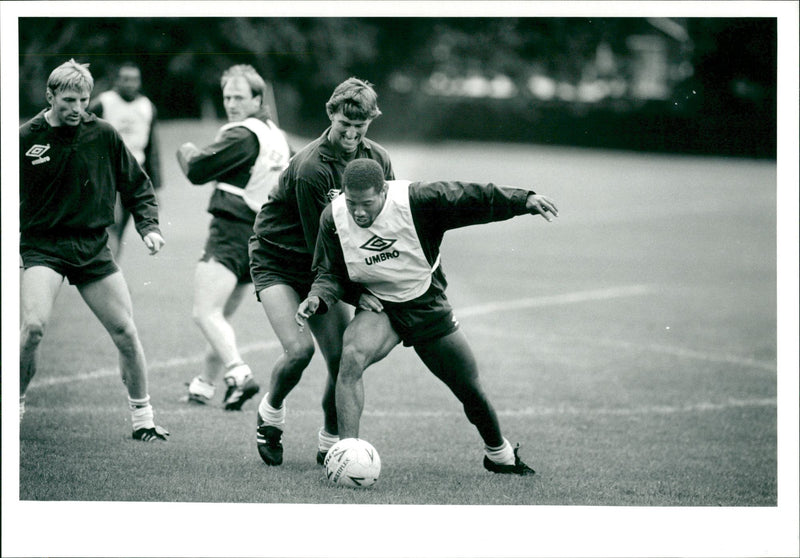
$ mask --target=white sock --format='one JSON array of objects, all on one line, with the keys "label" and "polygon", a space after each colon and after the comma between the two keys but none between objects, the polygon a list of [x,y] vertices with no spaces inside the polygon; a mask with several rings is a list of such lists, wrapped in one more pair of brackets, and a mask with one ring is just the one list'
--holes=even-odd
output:
[{"label": "white sock", "polygon": [[286,407],[285,402],[277,409],[271,406],[268,402],[269,392],[262,399],[259,405],[258,411],[264,423],[278,428],[283,430],[285,425],[285,421]]},{"label": "white sock", "polygon": [[240,386],[246,382],[252,376],[252,372],[249,366],[242,362],[238,362],[228,366],[224,378],[227,385],[231,385]]},{"label": "white sock", "polygon": [[129,406],[131,413],[133,430],[135,431],[144,428],[152,428],[155,426],[154,421],[154,414],[153,409],[150,403],[150,399],[149,395],[142,399],[134,399],[128,396]]},{"label": "white sock", "polygon": [[213,399],[215,392],[215,388],[214,384],[208,383],[199,376],[193,378],[188,388],[189,393],[197,395],[201,395],[209,399]]},{"label": "white sock", "polygon": [[23,395],[20,395],[19,402],[19,411],[20,409],[19,420],[21,421],[24,415],[25,411],[25,402],[26,398],[24,393]]},{"label": "white sock", "polygon": [[330,434],[323,428],[319,429],[318,438],[318,447],[319,451],[326,452],[336,443],[340,440],[339,436]]},{"label": "white sock", "polygon": [[503,445],[497,448],[492,448],[488,446],[485,446],[485,454],[490,460],[498,464],[507,465],[513,465],[515,462],[515,458],[512,446],[506,438],[503,438]]}]

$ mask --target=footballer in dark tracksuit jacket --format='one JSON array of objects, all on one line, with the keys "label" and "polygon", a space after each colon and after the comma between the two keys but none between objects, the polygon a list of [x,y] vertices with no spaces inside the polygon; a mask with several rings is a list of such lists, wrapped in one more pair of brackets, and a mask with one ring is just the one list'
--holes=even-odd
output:
[{"label": "footballer in dark tracksuit jacket", "polygon": [[[52,127],[44,118],[45,110],[20,127],[20,213],[21,253],[25,267],[32,263],[30,251],[63,251],[63,245],[57,249],[54,245],[70,239],[82,245],[83,254],[75,254],[77,266],[81,259],[96,254],[108,244],[107,227],[114,223],[114,213],[117,191],[123,204],[134,217],[137,232],[143,238],[152,231],[160,234],[157,203],[152,183],[114,128],[110,124],[90,113],[82,114],[80,125]],[[118,269],[111,259],[106,275]]]},{"label": "footballer in dark tracksuit jacket", "polygon": [[[439,261],[440,248],[444,234],[448,230],[471,225],[506,220],[513,217],[530,213],[525,201],[534,191],[457,181],[452,182],[438,181],[434,182],[413,182],[408,185],[408,202],[419,245],[430,268],[430,286],[420,295],[410,300],[392,301],[377,295],[396,332],[407,346],[434,340],[455,331],[458,327],[445,293],[447,281]],[[351,280],[332,209],[328,207],[322,212],[313,266],[316,277],[308,296],[319,296],[320,306],[317,312],[323,312],[341,298]],[[388,244],[401,234],[390,234],[391,240],[377,239],[387,245],[386,256],[374,246],[363,245],[358,247],[371,265],[376,266],[386,261],[404,257],[395,250],[399,244]],[[390,189],[396,187],[401,181],[388,182]],[[360,284],[371,291],[369,282]],[[388,203],[381,213],[391,207]]]},{"label": "footballer in dark tracksuit jacket", "polygon": [[374,160],[380,165],[387,180],[394,180],[394,174],[388,153],[381,145],[367,138],[363,138],[352,158],[347,160],[337,156],[328,138],[330,126],[321,136],[304,147],[293,158],[256,218],[253,237],[250,242],[251,268],[256,293],[277,282],[283,282],[292,286],[301,297],[305,297],[314,278],[311,266],[319,225],[320,213],[341,190],[341,177],[346,165],[351,159],[368,158]]}]

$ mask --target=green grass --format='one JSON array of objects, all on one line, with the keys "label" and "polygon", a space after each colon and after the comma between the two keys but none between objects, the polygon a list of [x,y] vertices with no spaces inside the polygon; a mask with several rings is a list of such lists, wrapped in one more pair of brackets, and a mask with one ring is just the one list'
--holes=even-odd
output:
[{"label": "green grass", "polygon": [[[314,460],[324,368],[318,354],[288,401],[285,465],[275,469],[263,465],[254,446],[255,401],[236,414],[213,408],[190,407],[180,401],[187,383],[200,367],[205,343],[190,317],[192,272],[205,240],[209,187],[193,187],[181,176],[172,154],[181,141],[209,142],[215,128],[182,121],[162,126],[166,184],[162,197],[162,224],[168,244],[161,254],[151,259],[131,230],[121,261],[132,292],[136,320],[151,366],[150,389],[158,421],[173,433],[167,445],[132,442],[124,389],[115,372],[116,356],[111,341],[71,287],[62,289],[41,351],[40,370],[28,393],[28,411],[20,428],[19,498],[23,501],[285,504],[362,504],[370,507],[353,509],[369,523],[397,504],[404,519],[421,518],[438,506],[456,514],[464,505],[504,516],[506,507],[528,514],[563,506],[602,511],[601,507],[698,508],[730,507],[775,508],[778,500],[775,248],[776,167],[773,162],[613,153],[540,147],[469,144],[389,145],[398,177],[487,181],[530,187],[555,199],[562,215],[554,224],[530,218],[448,232],[443,249],[443,265],[451,284],[448,293],[480,363],[483,383],[497,409],[507,438],[522,445],[521,456],[538,471],[534,478],[506,478],[490,474],[481,467],[482,445],[453,396],[427,372],[411,349],[400,348],[366,373],[366,405],[360,434],[377,448],[384,464],[380,481],[370,490],[348,490],[329,485]],[[263,386],[279,350],[265,316],[253,296],[233,319],[241,347]],[[640,285],[641,293],[568,303],[547,297]],[[326,506],[313,506],[327,529],[339,531]],[[498,303],[509,308],[471,313],[482,305]],[[340,556],[370,555],[368,550],[340,550]],[[513,301],[531,298],[544,301],[516,308]],[[198,512],[213,526],[219,512]],[[280,507],[279,517],[293,517],[295,508]],[[401,555],[409,542],[386,546]],[[235,508],[249,518],[252,507]],[[419,533],[435,527],[426,521]]]}]

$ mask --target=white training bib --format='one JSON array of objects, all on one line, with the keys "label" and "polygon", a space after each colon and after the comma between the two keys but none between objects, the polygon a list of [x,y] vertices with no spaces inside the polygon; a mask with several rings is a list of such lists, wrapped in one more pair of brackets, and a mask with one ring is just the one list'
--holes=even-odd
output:
[{"label": "white training bib", "polygon": [[107,121],[115,128],[122,138],[125,144],[140,164],[143,165],[145,161],[145,149],[147,148],[153,116],[153,110],[152,105],[146,97],[140,96],[131,102],[126,101],[113,89],[100,94],[98,98],[103,107],[103,119]]},{"label": "white training bib", "polygon": [[239,122],[231,122],[221,127],[217,135],[217,141],[225,130],[243,125],[257,136],[259,144],[259,154],[251,170],[251,176],[244,189],[224,182],[216,182],[216,188],[233,194],[243,198],[249,208],[257,213],[267,200],[269,193],[277,183],[281,172],[288,166],[290,155],[290,150],[283,132],[270,121],[266,123],[256,118],[251,117]]},{"label": "white training bib", "polygon": [[357,225],[348,211],[344,193],[332,201],[332,212],[350,279],[363,285],[378,298],[392,302],[406,302],[424,294],[431,284],[431,275],[439,263],[438,257],[434,265],[429,264],[422,249],[412,217],[409,200],[409,181],[389,181],[386,201],[382,210],[370,227],[362,228]]}]

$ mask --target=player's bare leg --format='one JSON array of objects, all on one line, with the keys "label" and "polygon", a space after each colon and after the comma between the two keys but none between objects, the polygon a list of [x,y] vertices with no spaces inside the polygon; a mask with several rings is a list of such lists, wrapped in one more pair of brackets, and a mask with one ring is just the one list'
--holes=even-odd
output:
[{"label": "player's bare leg", "polygon": [[293,318],[300,301],[299,296],[289,285],[276,284],[261,290],[258,295],[273,330],[281,344],[283,352],[276,362],[271,373],[269,389],[259,404],[257,415],[257,448],[263,461],[270,466],[281,465],[283,457],[283,448],[281,440],[285,424],[286,409],[284,401],[292,389],[296,386],[314,354],[314,342],[310,330],[300,331]]},{"label": "player's bare leg", "polygon": [[84,300],[110,335],[119,352],[119,361],[122,380],[127,389],[130,409],[132,414],[134,438],[146,441],[157,439],[166,440],[167,432],[154,424],[153,412],[148,391],[148,383],[146,359],[133,318],[132,304],[127,284],[121,272],[118,271],[102,279],[78,286],[79,291]]},{"label": "player's bare leg", "polygon": [[473,353],[462,331],[458,330],[435,341],[415,346],[415,350],[425,364],[456,396],[462,404],[467,417],[477,428],[485,443],[490,446],[497,446],[503,442],[499,424],[495,411],[484,392],[479,380],[477,364]]},{"label": "player's bare leg", "polygon": [[484,391],[480,382],[477,364],[473,353],[462,331],[457,330],[452,333],[431,342],[415,346],[415,350],[427,367],[441,380],[446,384],[462,404],[468,420],[475,425],[485,445],[484,467],[492,472],[522,475],[534,474],[533,470],[520,460],[516,449],[503,437],[495,410]]},{"label": "player's bare leg", "polygon": [[78,286],[78,290],[89,307],[109,333],[119,352],[119,358],[122,380],[132,398],[139,399],[146,397],[148,392],[145,357],[133,319],[132,304],[126,281],[120,271],[99,280]]},{"label": "player's bare leg", "polygon": [[392,328],[388,317],[383,313],[365,311],[357,313],[344,334],[342,355],[339,373],[336,385],[336,404],[338,424],[340,438],[357,438],[359,434],[359,425],[364,403],[363,372],[369,366],[387,356],[400,340],[398,336]]},{"label": "player's bare leg", "polygon": [[[225,366],[242,360],[236,344],[235,331],[228,320],[239,306],[246,290],[243,285],[239,285],[236,277],[227,267],[213,260],[198,262],[195,273],[194,281],[193,319],[200,329],[212,349]],[[215,374],[215,376],[204,378],[213,384],[219,377],[220,370],[216,369],[206,370],[206,375]]]},{"label": "player's bare leg", "polygon": [[209,348],[206,355],[204,371],[190,383],[189,396],[193,401],[204,401],[213,398],[216,383],[225,371],[228,388],[226,395],[226,409],[240,409],[243,402],[259,390],[252,378],[252,371],[244,362],[237,347],[235,332],[229,320],[241,304],[249,284],[240,284],[234,273],[214,259],[198,262],[195,273],[193,312],[193,318],[209,344]]},{"label": "player's bare leg", "polygon": [[340,364],[342,345],[342,337],[352,317],[350,309],[343,303],[339,302],[332,307],[325,314],[312,316],[308,321],[309,327],[319,346],[326,364],[327,372],[326,383],[321,402],[323,411],[323,424],[318,433],[318,439],[316,459],[318,464],[322,465],[329,449],[339,440],[335,393],[337,376]]},{"label": "player's bare leg", "polygon": [[340,364],[342,349],[342,339],[345,331],[352,317],[350,310],[344,303],[338,302],[324,314],[312,316],[308,321],[309,327],[318,344],[326,363],[327,373],[326,385],[322,400],[322,405],[324,416],[324,430],[330,434],[337,435],[338,431],[336,413],[335,386]]},{"label": "player's bare leg", "polygon": [[299,295],[289,285],[277,284],[260,291],[259,298],[270,323],[282,347],[283,352],[273,367],[267,399],[270,405],[276,408],[282,407],[284,400],[300,380],[314,353],[314,343],[310,330],[300,331],[293,318],[300,301]]},{"label": "player's bare leg", "polygon": [[[230,292],[228,288],[219,288],[219,293],[208,292],[204,295],[196,295],[193,317],[209,343],[205,361],[205,368],[201,375],[204,381],[215,384],[226,369],[226,363],[238,362],[242,360],[236,341],[235,333],[230,321],[241,303],[247,290],[248,284],[236,284]],[[208,304],[208,299],[222,295],[213,304]],[[205,301],[198,301],[197,298],[205,298]],[[217,306],[221,302],[222,306]]]},{"label": "player's bare leg", "polygon": [[28,387],[36,371],[38,349],[44,334],[52,312],[53,306],[64,277],[48,267],[35,266],[22,271],[20,282],[21,323],[20,334],[20,417],[24,411],[24,398]]}]

